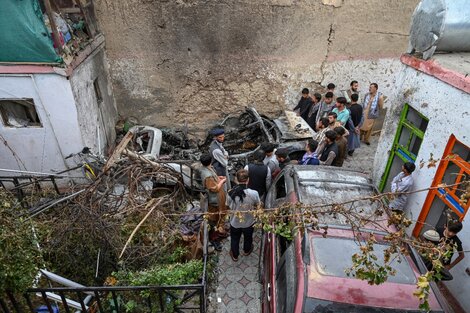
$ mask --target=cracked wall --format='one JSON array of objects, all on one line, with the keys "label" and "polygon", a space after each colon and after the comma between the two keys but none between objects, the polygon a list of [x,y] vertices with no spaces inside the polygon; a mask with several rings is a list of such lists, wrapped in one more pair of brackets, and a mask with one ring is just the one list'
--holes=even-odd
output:
[{"label": "cracked wall", "polygon": [[[195,129],[207,127],[207,123],[216,120],[227,113],[241,110],[244,106],[254,104],[263,114],[274,115],[296,103],[301,88],[305,86],[314,89],[333,81],[342,88],[346,88],[351,77],[359,80],[365,91],[369,82],[385,80],[378,77],[391,67],[396,68],[393,58],[397,58],[406,48],[411,14],[419,0],[345,0],[341,1],[315,0],[261,0],[257,1],[239,0],[226,1],[216,0],[96,0],[95,5],[100,26],[105,35],[114,91],[120,114],[124,116],[135,116],[144,124],[163,126],[181,125],[184,119]],[[383,86],[393,84],[393,74]]]}]

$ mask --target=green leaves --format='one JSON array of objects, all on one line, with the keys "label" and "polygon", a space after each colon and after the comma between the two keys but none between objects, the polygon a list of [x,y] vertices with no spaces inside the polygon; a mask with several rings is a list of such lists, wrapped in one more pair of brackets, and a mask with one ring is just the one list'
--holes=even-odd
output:
[{"label": "green leaves", "polygon": [[136,272],[129,272],[121,271],[113,274],[118,280],[118,285],[144,286],[149,285],[180,285],[197,283],[202,276],[203,266],[202,260],[192,260],[186,263],[167,264],[163,265],[159,264],[147,270]]},{"label": "green leaves", "polygon": [[[196,284],[202,279],[203,269],[203,260],[192,260],[186,263],[162,264],[156,265],[146,270],[133,272],[122,270],[112,274],[117,280],[117,285],[126,286],[162,286]],[[149,309],[139,301],[132,299],[118,299],[118,306],[123,306],[126,312],[145,312]],[[174,307],[180,304],[182,300],[181,295],[181,291],[174,291],[175,298],[166,296],[165,301],[165,308],[164,312],[174,312]],[[151,294],[148,290],[139,292],[142,298],[149,298]],[[109,301],[111,305],[115,306],[113,302]]]},{"label": "green leaves", "polygon": [[0,292],[4,292],[7,290],[14,292],[21,292],[32,286],[33,281],[38,272],[40,266],[43,265],[43,260],[40,252],[37,246],[33,233],[33,224],[22,220],[19,216],[23,210],[13,196],[5,190],[0,190]]},{"label": "green leaves", "polygon": [[417,286],[417,290],[412,294],[415,296],[419,299],[420,302],[419,309],[426,312],[429,312],[430,310],[428,299],[430,292],[430,282],[434,280],[435,280],[434,272],[430,271],[423,275],[418,278]]},{"label": "green leaves", "polygon": [[360,253],[355,253],[352,257],[353,266],[345,271],[346,273],[362,280],[366,280],[371,285],[378,285],[386,282],[390,275],[395,275],[395,270],[389,265],[390,257],[390,251],[385,251],[385,259],[382,263],[374,253],[374,245],[377,241],[372,233],[366,243],[360,243]]}]

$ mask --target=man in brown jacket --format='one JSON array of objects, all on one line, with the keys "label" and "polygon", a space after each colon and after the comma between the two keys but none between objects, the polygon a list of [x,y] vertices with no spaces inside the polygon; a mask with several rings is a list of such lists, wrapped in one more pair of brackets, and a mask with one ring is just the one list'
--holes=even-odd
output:
[{"label": "man in brown jacket", "polygon": [[209,239],[216,250],[220,251],[222,248],[220,243],[220,239],[227,236],[225,229],[225,218],[227,209],[226,202],[226,196],[224,186],[227,178],[222,176],[218,176],[211,164],[212,162],[212,158],[210,154],[205,154],[200,157],[200,160],[203,166],[200,170],[201,179],[208,198],[208,213],[210,213],[208,219],[211,229],[209,232]]},{"label": "man in brown jacket", "polygon": [[340,126],[339,127],[335,127],[334,131],[337,133],[336,144],[337,142],[338,150],[338,155],[334,160],[332,164],[334,166],[342,167],[344,161],[347,156],[347,141],[345,137],[344,138],[345,131],[344,127]]}]

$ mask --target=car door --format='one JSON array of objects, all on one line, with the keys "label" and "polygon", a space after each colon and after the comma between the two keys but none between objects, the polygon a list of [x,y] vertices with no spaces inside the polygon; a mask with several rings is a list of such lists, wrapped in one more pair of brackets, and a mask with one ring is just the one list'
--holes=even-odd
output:
[{"label": "car door", "polygon": [[274,288],[276,296],[275,297],[276,301],[275,305],[277,313],[289,313],[294,312],[295,303],[297,296],[297,274],[296,269],[295,246],[295,242],[293,241],[289,242],[280,236],[276,236],[276,263],[275,288]]},{"label": "car door", "polygon": [[[276,305],[276,264],[278,261],[278,254],[275,235],[271,233],[264,233],[262,242],[263,252],[263,261],[261,262],[262,266],[263,275],[261,275],[263,288],[262,291],[262,310],[264,313],[271,312],[269,313],[277,312]],[[273,208],[278,206],[285,202],[287,193],[284,172],[282,172],[276,179],[267,193],[265,207],[268,208]]]},{"label": "car door", "polygon": [[272,313],[276,312],[275,307],[274,287],[275,277],[274,269],[275,261],[275,257],[274,238],[273,234],[269,233],[264,233],[262,246],[264,247],[263,255],[263,259],[262,292],[262,313]]},{"label": "car door", "polygon": [[[276,300],[275,286],[276,280],[276,254],[275,235],[271,233],[267,233],[263,232],[262,247],[263,254],[262,261],[260,262],[262,274],[261,276],[262,290],[262,311],[265,313],[272,313],[276,312],[275,304]],[[265,207],[269,209],[274,207],[285,201],[286,197],[286,191],[285,186],[284,173],[281,173],[271,186],[267,193]]]}]

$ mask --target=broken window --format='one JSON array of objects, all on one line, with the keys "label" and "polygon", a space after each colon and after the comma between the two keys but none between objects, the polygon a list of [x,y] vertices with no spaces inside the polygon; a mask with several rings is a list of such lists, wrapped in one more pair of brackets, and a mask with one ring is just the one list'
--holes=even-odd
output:
[{"label": "broken window", "polygon": [[0,112],[2,119],[4,125],[8,127],[42,127],[40,120],[36,111],[33,99],[0,99]]}]

